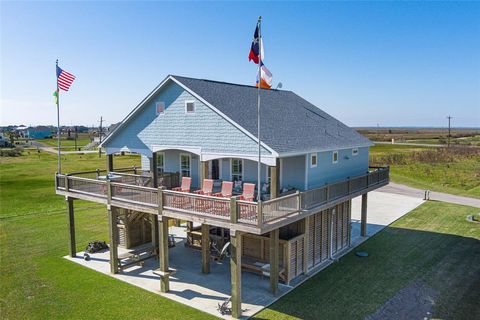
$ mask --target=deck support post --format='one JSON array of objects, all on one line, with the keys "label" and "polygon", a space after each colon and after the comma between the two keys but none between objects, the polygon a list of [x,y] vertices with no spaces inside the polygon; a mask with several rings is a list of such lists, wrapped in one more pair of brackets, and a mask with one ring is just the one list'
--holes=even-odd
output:
[{"label": "deck support post", "polygon": [[110,255],[110,270],[112,274],[118,273],[118,247],[117,234],[116,236],[117,230],[117,208],[112,206],[109,203],[107,206],[108,209],[109,225],[110,249],[109,247]]},{"label": "deck support post", "polygon": [[113,156],[113,154],[108,154],[106,158],[107,158],[107,173],[114,171]]},{"label": "deck support post", "polygon": [[308,270],[308,257],[310,241],[310,222],[309,217],[305,217],[304,222],[304,237],[303,256],[303,270],[304,274],[307,274]]},{"label": "deck support post", "polygon": [[278,228],[271,231],[270,232],[269,248],[270,270],[270,289],[273,295],[276,295],[278,291],[279,271],[279,230]]},{"label": "deck support post", "polygon": [[201,227],[202,236],[201,241],[201,245],[202,269],[202,273],[206,274],[210,273],[210,225],[204,224],[202,224]]},{"label": "deck support post", "polygon": [[168,218],[163,216],[158,216],[159,232],[159,262],[160,264],[159,269],[162,274],[160,278],[160,291],[164,293],[169,292],[169,260],[168,237],[169,231],[168,222]]},{"label": "deck support post", "polygon": [[242,300],[241,293],[241,288],[242,284],[241,277],[241,268],[242,246],[242,236],[241,232],[234,230],[230,230],[231,242],[231,256],[230,260],[231,278],[231,295],[232,313],[232,317],[237,319],[241,317],[242,310],[241,309],[241,304]]},{"label": "deck support post", "polygon": [[158,219],[156,214],[152,214],[150,215],[151,219],[151,229],[152,245],[155,249],[157,253],[159,249],[159,228]]},{"label": "deck support post", "polygon": [[75,236],[74,215],[74,209],[73,198],[66,196],[65,198],[67,205],[67,221],[69,229],[69,253],[70,257],[75,257],[76,255],[76,243]]},{"label": "deck support post", "polygon": [[363,237],[367,236],[367,204],[368,196],[367,198],[368,193],[366,193],[362,195],[361,208],[361,236]]},{"label": "deck support post", "polygon": [[150,163],[150,170],[152,181],[152,187],[154,188],[158,188],[158,167],[157,160],[158,162],[157,156],[157,152],[153,152],[152,155],[152,157]]}]

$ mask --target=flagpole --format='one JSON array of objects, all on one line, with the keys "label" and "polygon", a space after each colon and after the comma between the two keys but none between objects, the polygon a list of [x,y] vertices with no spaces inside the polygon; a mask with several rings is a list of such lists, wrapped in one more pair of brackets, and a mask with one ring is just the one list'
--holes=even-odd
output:
[{"label": "flagpole", "polygon": [[257,123],[258,145],[258,154],[257,175],[258,179],[257,180],[257,201],[260,206],[261,198],[261,147],[260,124],[260,101],[261,79],[261,69],[262,57],[262,53],[261,22],[261,16],[259,16],[258,23],[259,54],[258,73],[258,78],[257,101]]},{"label": "flagpole", "polygon": [[59,93],[57,68],[58,68],[58,58],[56,61],[56,67],[57,87],[57,95],[56,100],[57,114],[57,136],[58,156],[58,173],[61,174],[61,153],[60,131],[60,125],[59,106]]}]

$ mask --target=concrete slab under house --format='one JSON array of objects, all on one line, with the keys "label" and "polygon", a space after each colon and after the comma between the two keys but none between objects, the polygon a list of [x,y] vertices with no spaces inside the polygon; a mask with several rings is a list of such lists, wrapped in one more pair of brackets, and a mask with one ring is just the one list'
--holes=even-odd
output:
[{"label": "concrete slab under house", "polygon": [[[360,197],[359,235],[365,239],[369,231],[367,224],[368,194],[389,183],[389,167],[369,167],[369,140],[291,91],[277,90],[261,90],[261,140],[257,138],[256,87],[215,81],[174,76],[168,76],[129,114],[101,144],[107,154],[107,169],[57,174],[55,180],[57,194],[65,196],[70,234],[70,258],[137,285],[210,312],[216,308],[210,302],[229,298],[228,308],[233,318],[250,316],[326,265],[352,248],[352,223],[352,199]],[[85,263],[76,253],[74,202],[76,198],[104,204],[108,212],[110,250]],[[141,168],[115,168],[113,156],[122,152],[138,154],[142,161]],[[390,219],[389,209],[383,213],[385,222]],[[175,236],[179,245],[169,246]]]}]

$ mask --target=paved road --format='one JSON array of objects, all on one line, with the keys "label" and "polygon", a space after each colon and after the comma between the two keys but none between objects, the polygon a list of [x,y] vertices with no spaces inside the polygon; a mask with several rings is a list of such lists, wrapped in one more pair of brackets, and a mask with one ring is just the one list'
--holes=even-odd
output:
[{"label": "paved road", "polygon": [[[464,205],[480,208],[480,199],[453,195],[439,192],[431,191],[430,194],[430,200],[434,200]],[[410,196],[423,199],[424,197],[425,190],[418,189],[395,183],[390,182],[390,184],[377,190],[377,191],[381,192],[397,194]]]}]

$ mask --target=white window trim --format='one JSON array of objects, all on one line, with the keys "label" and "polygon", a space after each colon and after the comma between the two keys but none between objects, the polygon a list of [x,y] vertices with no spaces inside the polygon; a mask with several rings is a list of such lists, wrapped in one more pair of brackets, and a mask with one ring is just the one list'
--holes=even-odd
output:
[{"label": "white window trim", "polygon": [[[155,111],[157,116],[165,114],[165,102],[161,101],[157,101],[155,104]],[[162,112],[158,112],[158,104],[163,104],[163,110]]]},{"label": "white window trim", "polygon": [[271,181],[269,181],[269,176],[271,172],[271,167],[274,167],[272,166],[266,166],[265,164],[266,170],[265,177],[265,181],[263,182],[270,184]]},{"label": "white window trim", "polygon": [[166,162],[165,152],[157,152],[157,171],[159,167],[160,169],[160,166],[158,164],[158,155],[162,155],[163,157],[163,168],[162,166],[163,172],[165,172]]},{"label": "white window trim", "polygon": [[[185,103],[185,114],[195,114],[196,110],[196,105],[194,100],[186,100]],[[190,103],[193,103],[193,111],[189,112],[187,109],[187,105]]]},{"label": "white window trim", "polygon": [[182,156],[187,156],[189,160],[189,167],[190,177],[192,177],[192,176],[191,155],[187,153],[180,153],[179,158],[179,170],[181,177],[183,177],[182,170]]},{"label": "white window trim", "polygon": [[[244,177],[244,163],[243,159],[239,158],[230,158],[230,180],[233,181],[233,160],[237,160],[241,161],[241,172],[242,180],[240,181],[243,181]],[[236,175],[238,175],[237,173]]]},{"label": "white window trim", "polygon": [[[314,168],[317,167],[318,161],[318,154],[316,153],[311,153],[309,159],[310,157],[310,168]],[[315,164],[312,163],[313,157],[315,157]]]},{"label": "white window trim", "polygon": [[[333,151],[332,154],[332,163],[334,164],[338,163],[339,158],[339,154],[338,149],[337,151]],[[337,160],[335,160],[335,156],[334,158],[335,153],[337,156]]]},{"label": "white window trim", "polygon": [[359,153],[359,149],[357,148],[353,148],[352,151],[352,156],[357,156]]}]

